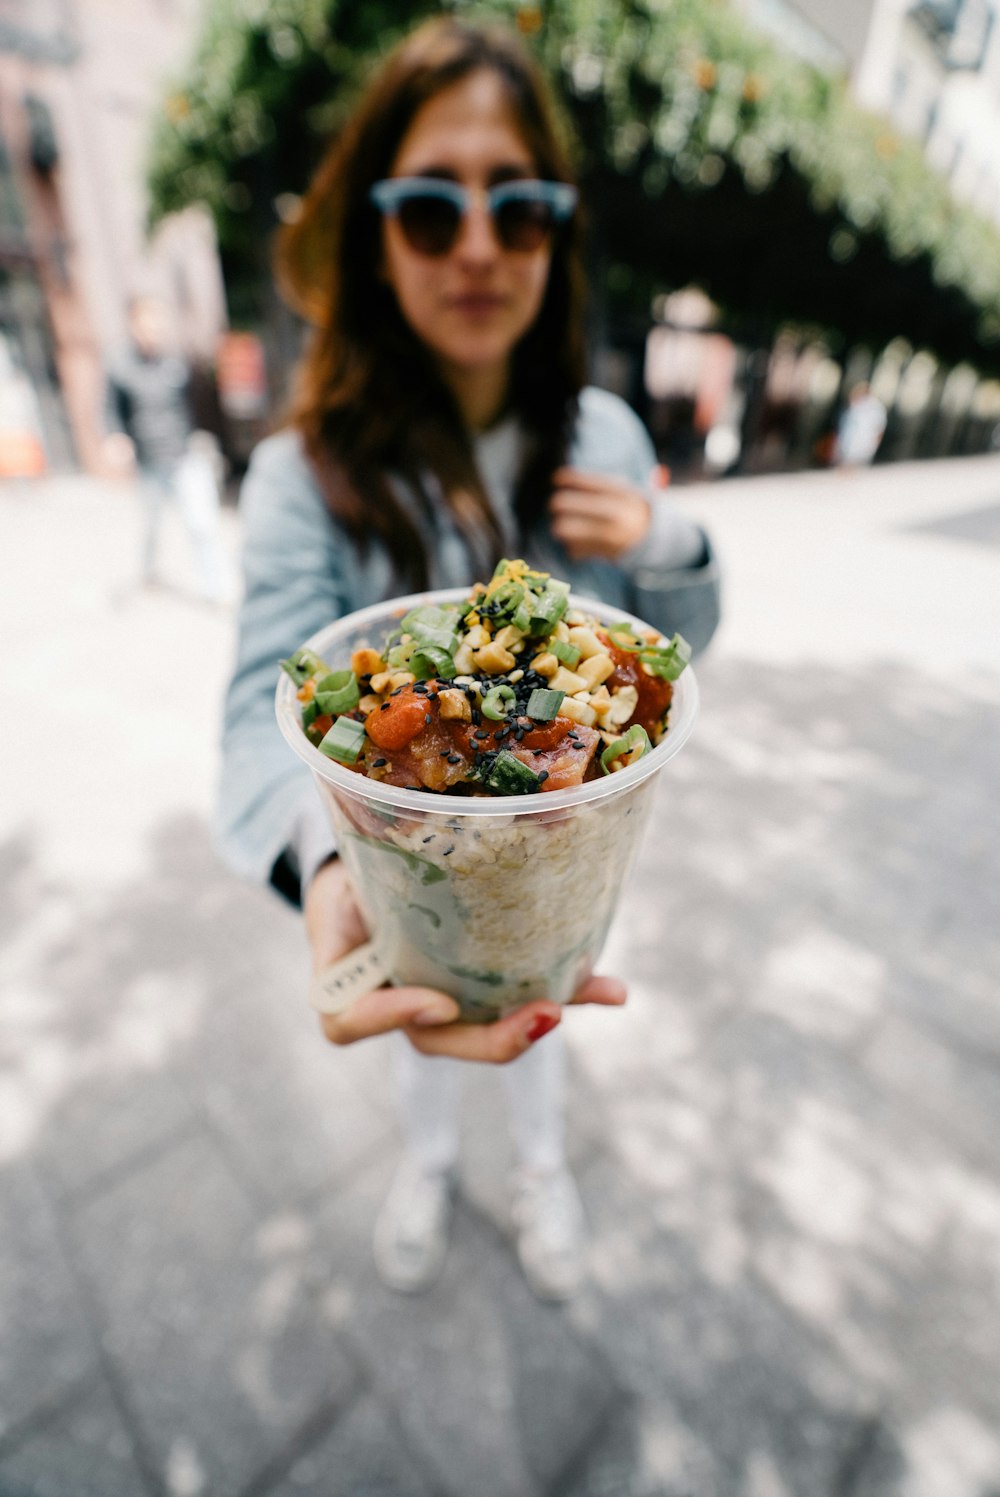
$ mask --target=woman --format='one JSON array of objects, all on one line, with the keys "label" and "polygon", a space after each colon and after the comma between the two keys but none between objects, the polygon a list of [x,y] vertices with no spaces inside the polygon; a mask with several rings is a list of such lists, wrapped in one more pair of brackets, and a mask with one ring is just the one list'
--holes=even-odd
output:
[{"label": "woman", "polygon": [[[544,87],[515,35],[443,18],[420,26],[386,60],[315,177],[300,216],[279,245],[279,278],[288,298],[315,323],[287,429],[263,443],[254,456],[242,496],[246,592],[236,670],[227,699],[221,839],[233,865],[302,901],[314,963],[319,971],[365,938],[361,918],[310,782],[293,761],[272,720],[276,662],[331,619],[379,599],[425,587],[467,586],[505,554],[518,556],[699,646],[711,636],[719,607],[715,567],[704,534],[649,489],[656,458],[642,425],[616,397],[585,387],[576,191]],[[534,1290],[545,1298],[564,1298],[580,1281],[583,1237],[580,1201],[565,1165],[562,1130],[563,1053],[557,1005],[535,1001],[487,1028],[458,1023],[454,1000],[426,989],[370,992],[323,1025],[336,1045],[392,1029],[407,1152],[374,1235],[376,1262],[386,1283],[407,1291],[432,1283],[443,1263],[457,1149],[457,1111],[462,1059],[505,1062],[519,1170],[513,1200],[520,1259]],[[622,1004],[625,988],[611,978],[592,978],[574,1001]]]}]

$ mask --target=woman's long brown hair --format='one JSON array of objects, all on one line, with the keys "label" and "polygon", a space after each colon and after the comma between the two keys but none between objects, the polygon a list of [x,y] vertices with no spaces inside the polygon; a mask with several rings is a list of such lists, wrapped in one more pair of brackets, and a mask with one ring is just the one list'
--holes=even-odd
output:
[{"label": "woman's long brown hair", "polygon": [[[359,105],[317,169],[299,217],[279,236],[276,274],[285,298],[316,326],[300,368],[289,419],[300,431],[328,506],[364,553],[373,536],[387,548],[397,582],[419,589],[428,586],[429,562],[420,524],[396,496],[388,475],[398,475],[428,508],[434,501],[427,484],[437,482],[478,566],[492,566],[501,551],[500,531],[478,472],[460,412],[426,349],[400,314],[393,291],[378,274],[382,258],[380,216],[368,198],[372,184],[386,177],[417,111],[436,94],[481,69],[499,76],[541,178],[573,181],[545,84],[517,37],[506,30],[442,18],[423,24],[394,49],[371,80]],[[584,378],[583,285],[577,214],[554,236],[549,279],[539,316],[514,351],[509,403],[527,432],[526,459],[513,501],[522,532],[530,530],[550,496],[552,472],[563,462]]]}]

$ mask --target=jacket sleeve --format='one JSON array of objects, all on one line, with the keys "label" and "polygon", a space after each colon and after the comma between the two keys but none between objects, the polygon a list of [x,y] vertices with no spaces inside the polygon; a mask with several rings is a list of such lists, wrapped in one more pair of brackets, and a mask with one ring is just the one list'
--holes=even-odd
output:
[{"label": "jacket sleeve", "polygon": [[652,487],[651,479],[658,460],[651,440],[639,417],[622,401],[607,392],[590,388],[582,394],[581,450],[573,455],[575,463],[613,472],[646,491],[652,508],[652,526],[641,544],[620,558],[616,565],[626,579],[629,611],[669,636],[678,631],[698,655],[711,640],[720,619],[720,579],[718,563],[708,534],[663,492]]},{"label": "jacket sleeve", "polygon": [[294,437],[284,434],[266,441],[255,452],[240,495],[245,595],[239,617],[236,661],[225,702],[216,840],[223,858],[236,871],[259,882],[269,882],[293,901],[298,901],[299,849],[306,847],[311,864],[335,845],[308,769],[297,760],[278,730],[273,703],[280,663],[315,632],[346,611],[344,575],[354,551],[327,511]]}]

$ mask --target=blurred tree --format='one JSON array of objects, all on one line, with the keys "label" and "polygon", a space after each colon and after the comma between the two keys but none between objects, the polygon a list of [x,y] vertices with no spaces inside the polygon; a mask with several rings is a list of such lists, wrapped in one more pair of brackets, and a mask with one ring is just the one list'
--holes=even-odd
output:
[{"label": "blurred tree", "polygon": [[215,0],[195,61],[183,86],[170,95],[153,133],[150,175],[154,218],[201,199],[215,212],[235,320],[258,317],[271,228],[300,190],[373,60],[418,19],[440,11],[510,18],[527,37],[556,82],[570,117],[593,222],[594,251],[607,272],[594,280],[607,291],[606,317],[646,320],[653,291],[694,281],[757,337],[790,319],[879,345],[901,334],[953,364],[964,358],[985,371],[1000,372],[1000,232],[951,197],[946,182],[925,164],[920,148],[850,102],[843,83],[780,51],[750,28],[723,0],[390,0]]}]

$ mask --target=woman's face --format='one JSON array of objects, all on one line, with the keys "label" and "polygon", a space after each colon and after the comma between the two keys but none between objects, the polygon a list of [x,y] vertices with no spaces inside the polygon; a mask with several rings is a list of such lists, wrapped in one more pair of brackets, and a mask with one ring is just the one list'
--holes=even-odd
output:
[{"label": "woman's face", "polygon": [[[383,275],[394,291],[404,318],[435,358],[447,383],[459,394],[465,380],[505,382],[513,350],[538,315],[545,293],[551,258],[549,244],[529,252],[507,250],[500,244],[484,206],[478,205],[462,220],[454,246],[439,258],[422,255],[407,244],[397,220],[388,216],[383,223]],[[491,71],[477,71],[433,97],[417,112],[393,162],[391,177],[427,176],[443,178],[480,191],[503,181],[537,175],[537,167],[520,133],[500,80]]]}]

